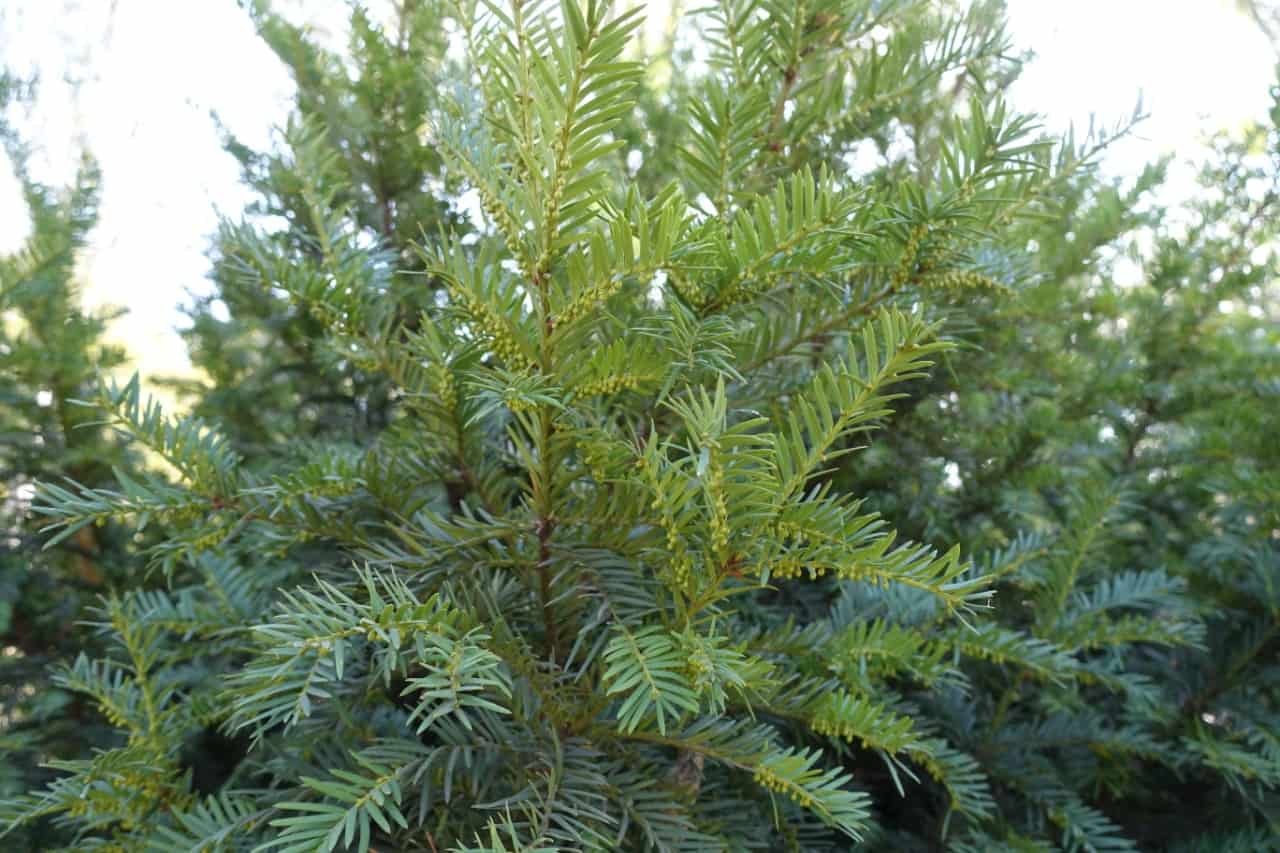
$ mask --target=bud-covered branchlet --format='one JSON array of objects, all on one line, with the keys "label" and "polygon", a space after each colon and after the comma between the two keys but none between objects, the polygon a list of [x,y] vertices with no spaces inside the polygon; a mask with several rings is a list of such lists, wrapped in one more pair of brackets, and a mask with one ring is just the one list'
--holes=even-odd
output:
[{"label": "bud-covered branchlet", "polygon": [[521,369],[532,366],[532,362],[512,328],[509,320],[498,314],[493,307],[463,290],[455,289],[452,293],[462,309],[474,324],[477,333],[485,339],[496,357],[504,364],[514,369]]}]

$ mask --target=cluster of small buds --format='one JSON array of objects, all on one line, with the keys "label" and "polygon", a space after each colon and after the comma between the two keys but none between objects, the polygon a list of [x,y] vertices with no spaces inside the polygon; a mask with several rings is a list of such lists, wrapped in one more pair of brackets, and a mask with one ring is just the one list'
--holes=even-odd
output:
[{"label": "cluster of small buds", "polygon": [[973,271],[954,270],[930,276],[923,282],[930,286],[940,287],[954,290],[963,289],[984,289],[1006,291],[1006,287],[989,276]]},{"label": "cluster of small buds", "polygon": [[[180,797],[175,801],[165,780],[169,777],[167,773],[146,773],[128,772],[111,784],[111,788],[126,789],[135,794],[141,794],[141,802],[165,801],[173,808],[184,809],[190,805],[191,797]],[[119,805],[111,794],[104,792],[106,785],[94,785],[86,788],[87,795],[75,799],[68,803],[67,811],[71,816],[84,817],[96,809],[111,813],[119,813]],[[132,830],[141,825],[140,821],[130,817],[123,817],[120,822],[121,829]],[[122,847],[95,847],[94,850],[126,850]]]},{"label": "cluster of small buds", "polygon": [[585,383],[577,389],[577,397],[587,397],[615,394],[625,390],[632,390],[639,386],[643,378],[634,374],[619,374],[621,375],[602,377]]},{"label": "cluster of small buds", "polygon": [[583,462],[587,467],[593,480],[597,483],[604,483],[608,477],[607,465],[610,457],[605,449],[587,443],[583,450]]},{"label": "cluster of small buds", "polygon": [[[68,800],[67,807],[67,814],[73,817],[85,817],[97,809],[110,813],[119,812],[119,804],[110,795],[99,792],[91,793],[91,789],[86,788],[86,793],[75,799]],[[122,826],[132,824],[132,821],[124,820]]]},{"label": "cluster of small buds", "polygon": [[707,302],[713,301],[718,305],[725,308],[731,307],[754,300],[791,274],[791,270],[785,268],[780,270],[776,269],[754,269],[749,271],[749,278],[738,282],[730,289],[708,296]]},{"label": "cluster of small buds", "polygon": [[901,258],[892,278],[892,285],[899,286],[905,284],[911,277],[916,267],[919,257],[921,244],[928,232],[928,227],[924,224],[917,224],[910,232],[906,243],[903,248]]},{"label": "cluster of small buds", "polygon": [[208,530],[191,540],[188,547],[194,551],[203,551],[215,548],[221,543],[226,536],[227,531],[216,526],[215,528]]},{"label": "cluster of small buds", "polygon": [[128,725],[128,719],[123,709],[110,703],[102,703],[99,710],[111,725],[118,728],[126,728]]},{"label": "cluster of small buds", "polygon": [[453,294],[476,325],[478,333],[489,339],[495,355],[506,364],[513,366],[529,366],[530,363],[519,343],[502,319],[494,313],[490,306],[462,290],[454,289]]},{"label": "cluster of small buds", "polygon": [[756,768],[753,777],[755,782],[762,787],[775,792],[789,795],[791,799],[803,808],[811,808],[815,801],[802,789],[789,783],[767,767],[761,766]]},{"label": "cluster of small buds", "polygon": [[818,717],[811,720],[810,725],[811,730],[820,735],[838,737],[847,740],[855,740],[856,734],[851,727],[837,720]]},{"label": "cluster of small buds", "polygon": [[833,737],[837,737],[850,742],[860,742],[867,746],[866,741],[854,727],[843,721],[829,716],[816,716],[809,723],[811,730],[818,734]]},{"label": "cluster of small buds", "polygon": [[713,493],[712,514],[710,525],[712,547],[718,553],[722,553],[728,549],[730,529],[727,520],[728,516],[727,506],[722,492],[718,490]]},{"label": "cluster of small buds", "polygon": [[707,300],[707,302],[714,301],[723,308],[729,308],[753,300],[758,294],[756,289],[738,285]]},{"label": "cluster of small buds", "polygon": [[622,278],[618,276],[611,276],[606,281],[588,288],[565,307],[558,315],[559,325],[564,326],[581,318],[597,304],[606,300],[619,291],[622,284]]},{"label": "cluster of small buds", "polygon": [[923,276],[943,265],[949,256],[946,244],[938,240],[931,240],[927,246],[922,246],[917,256],[916,268],[919,275]]},{"label": "cluster of small buds", "polygon": [[842,580],[853,580],[868,583],[882,589],[889,589],[890,583],[885,577],[871,574],[867,565],[855,563],[851,565],[837,567],[836,572],[837,577]]},{"label": "cluster of small buds", "polygon": [[498,231],[502,234],[506,247],[513,257],[518,259],[524,257],[524,246],[520,244],[518,236],[522,230],[513,218],[505,205],[496,196],[485,190],[485,182],[481,180],[473,180],[473,184],[478,190],[481,208],[498,227]]},{"label": "cluster of small buds", "polygon": [[508,409],[513,413],[520,414],[533,410],[537,407],[522,397],[518,396],[518,392],[510,391],[504,395],[504,402]]},{"label": "cluster of small buds", "polygon": [[[186,504],[181,506],[167,509],[162,512],[164,520],[176,526],[189,524],[197,522],[205,518],[209,510],[209,506],[202,504]],[[104,526],[106,521],[105,517],[96,520],[97,526]]]},{"label": "cluster of small buds", "polygon": [[773,577],[781,579],[792,579],[800,577],[805,568],[804,564],[799,560],[794,558],[783,558],[775,564],[770,567],[770,573]]},{"label": "cluster of small buds", "polygon": [[714,668],[708,656],[700,649],[695,649],[688,654],[686,661],[686,671],[692,681],[698,684],[702,684],[705,677],[712,672]]},{"label": "cluster of small buds", "polygon": [[776,539],[783,543],[789,542],[799,542],[803,540],[806,532],[800,525],[795,524],[782,520],[777,520],[773,522],[770,531]]},{"label": "cluster of small buds", "polygon": [[[686,553],[678,553],[672,560],[668,568],[673,583],[678,589],[689,590],[692,578],[693,562],[691,557]],[[669,531],[669,543],[671,538]]]},{"label": "cluster of small buds", "polygon": [[668,550],[674,552],[678,550],[681,542],[679,534],[673,519],[669,517],[664,518],[664,524],[667,532],[666,543]]},{"label": "cluster of small buds", "polygon": [[[962,182],[955,196],[955,200],[958,205],[967,205],[973,198],[976,191],[977,185],[976,181],[969,177]],[[989,152],[994,154],[994,151]]]},{"label": "cluster of small buds", "polygon": [[666,506],[661,481],[654,470],[648,466],[646,458],[642,456],[636,460],[636,467],[644,469],[654,496],[648,507],[653,511],[661,513],[661,524],[666,533],[666,548],[673,555],[664,572],[675,586],[682,589],[688,589],[692,577],[693,561],[685,548],[675,517]]},{"label": "cluster of small buds", "polygon": [[709,284],[695,281],[685,280],[678,283],[676,277],[670,277],[669,281],[678,294],[690,304],[698,308],[704,308],[716,300],[717,295]]},{"label": "cluster of small buds", "polygon": [[447,365],[439,364],[434,371],[436,375],[436,390],[442,405],[445,409],[451,411],[457,407],[457,394],[456,383],[452,372]]},{"label": "cluster of small buds", "polygon": [[724,553],[728,547],[730,533],[727,504],[724,492],[724,471],[713,445],[708,475],[707,489],[710,497],[710,529],[712,548],[718,553]]}]

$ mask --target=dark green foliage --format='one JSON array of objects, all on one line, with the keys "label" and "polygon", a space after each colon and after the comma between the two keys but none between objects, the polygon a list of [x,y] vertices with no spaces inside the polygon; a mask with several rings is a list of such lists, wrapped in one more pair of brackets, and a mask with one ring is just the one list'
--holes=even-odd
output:
[{"label": "dark green foliage", "polygon": [[445,37],[435,3],[401,3],[389,28],[379,28],[365,10],[356,8],[350,20],[349,55],[333,55],[307,38],[305,30],[272,13],[264,3],[247,4],[261,36],[290,70],[299,92],[287,145],[279,152],[254,152],[228,135],[227,148],[242,165],[244,180],[261,195],[247,213],[248,223],[225,223],[213,248],[215,292],[196,301],[186,335],[193,363],[213,384],[181,383],[196,396],[195,413],[218,419],[226,436],[240,452],[253,454],[292,440],[336,436],[365,443],[390,422],[392,405],[388,378],[363,358],[320,345],[334,318],[326,315],[327,288],[378,291],[377,317],[361,317],[361,322],[411,329],[432,301],[432,288],[423,286],[422,266],[411,244],[424,232],[458,222],[450,203],[458,180],[444,176],[439,148],[423,137],[421,122],[438,95],[439,82],[458,72],[444,57]]},{"label": "dark green foliage", "polygon": [[[1274,204],[1280,191],[1280,138],[1274,125],[1250,129],[1241,140],[1219,139],[1203,174],[1201,199],[1181,209],[1162,210],[1144,198],[1161,174],[1153,168],[1125,191],[1092,182],[1068,189],[1056,214],[1023,230],[1036,251],[1039,281],[963,335],[979,348],[958,354],[864,461],[841,472],[840,485],[864,494],[920,537],[957,541],[983,559],[997,583],[995,618],[1005,631],[1053,651],[1053,658],[994,657],[966,668],[971,692],[962,701],[931,689],[913,698],[951,722],[996,785],[1005,820],[975,836],[975,849],[990,849],[1001,839],[1043,837],[1087,849],[1273,849],[1277,831],[1280,615],[1277,582],[1277,452],[1272,439],[1280,412]],[[1126,241],[1149,242],[1131,283],[1112,279]],[[886,606],[859,594],[856,613],[877,614]]]},{"label": "dark green foliage", "polygon": [[[55,774],[37,765],[51,758],[72,757],[116,740],[110,727],[99,720],[92,703],[52,672],[53,664],[102,649],[92,632],[76,623],[101,591],[128,582],[137,564],[130,552],[131,529],[115,525],[85,527],[52,548],[42,549],[41,520],[30,511],[37,481],[73,480],[86,486],[113,482],[112,468],[137,462],[122,445],[96,423],[100,413],[75,401],[93,395],[99,371],[120,365],[124,354],[101,340],[108,317],[83,312],[74,278],[76,254],[96,220],[99,175],[96,164],[86,156],[71,187],[48,187],[32,178],[28,165],[31,154],[7,121],[0,117],[0,138],[22,191],[30,219],[30,232],[18,249],[0,259],[0,792],[8,797],[52,779]],[[0,76],[0,110],[26,97],[25,86],[10,78]],[[32,842],[21,832],[11,843],[21,847]]]},{"label": "dark green foliage", "polygon": [[[296,111],[277,151],[258,154],[230,141],[262,203],[218,235],[212,296],[196,309],[188,342],[208,382],[190,386],[197,417],[176,419],[146,401],[136,383],[100,386],[94,400],[108,422],[167,460],[176,475],[122,474],[114,484],[46,485],[37,506],[55,543],[112,518],[164,531],[145,551],[168,585],[110,595],[97,611],[114,647],[61,675],[122,733],[119,747],[55,764],[65,775],[0,807],[11,833],[51,817],[78,834],[74,850],[988,850],[1263,849],[1275,838],[1278,464],[1271,441],[1280,386],[1271,221],[1280,141],[1266,128],[1216,151],[1202,207],[1166,212],[1148,203],[1160,168],[1123,187],[1099,179],[1094,160],[1114,134],[1050,141],[997,96],[1017,71],[997,4],[727,2],[689,13],[647,74],[635,44],[640,15],[593,3],[403,3],[384,21],[357,7],[348,52],[335,55],[263,6],[251,13],[300,84]],[[1140,235],[1151,241],[1138,285],[1114,283],[1115,252]]]}]

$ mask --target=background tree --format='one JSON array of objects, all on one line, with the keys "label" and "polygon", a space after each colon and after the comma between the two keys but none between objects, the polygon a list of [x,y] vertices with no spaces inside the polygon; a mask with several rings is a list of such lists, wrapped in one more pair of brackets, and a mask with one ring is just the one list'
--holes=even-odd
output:
[{"label": "background tree", "polygon": [[1237,0],[1237,5],[1241,11],[1247,13],[1264,33],[1275,43],[1280,39],[1280,5],[1264,0]]},{"label": "background tree", "polygon": [[[966,667],[966,692],[915,689],[910,695],[970,748],[994,783],[1003,818],[972,844],[977,850],[1043,838],[1064,848],[1240,850],[1271,849],[1277,836],[1276,680],[1278,617],[1275,583],[1274,454],[1265,437],[1274,427],[1277,356],[1273,207],[1279,170],[1275,111],[1270,124],[1253,127],[1238,139],[1219,137],[1201,175],[1202,195],[1181,209],[1160,209],[1147,196],[1162,171],[1154,167],[1125,189],[1093,181],[1064,190],[1055,214],[1023,228],[1034,249],[1038,280],[961,335],[974,346],[956,353],[949,372],[936,372],[880,442],[841,474],[843,484],[885,508],[912,536],[961,542],[997,576],[996,623],[981,630],[1002,636],[1004,654]],[[911,625],[915,617],[891,598],[858,592],[843,609],[845,620],[883,619],[889,626]],[[1117,281],[1118,265],[1138,269],[1139,281]]]},{"label": "background tree", "polygon": [[[132,531],[114,524],[84,527],[52,549],[42,549],[41,519],[30,511],[37,481],[73,480],[90,486],[114,482],[113,469],[136,465],[137,457],[97,423],[101,413],[75,402],[96,394],[99,373],[121,365],[125,353],[102,340],[109,316],[85,313],[75,278],[77,255],[96,220],[99,174],[93,159],[84,156],[71,187],[49,187],[31,177],[30,151],[7,121],[10,109],[31,97],[31,85],[4,75],[0,79],[0,138],[21,188],[29,216],[29,233],[17,251],[0,258],[0,501],[0,733],[0,791],[10,797],[58,775],[37,765],[49,760],[74,757],[114,741],[114,731],[75,687],[52,677],[52,664],[101,649],[93,632],[77,624],[87,606],[106,589],[135,583]],[[11,844],[34,847],[36,837],[57,838],[43,825],[30,837],[21,834]]]},{"label": "background tree", "polygon": [[438,98],[436,86],[462,72],[446,55],[446,36],[436,4],[411,2],[400,3],[381,24],[364,6],[352,6],[346,52],[336,52],[263,2],[246,4],[262,38],[291,72],[297,91],[290,140],[306,139],[306,144],[257,153],[226,132],[225,147],[241,164],[245,183],[260,194],[241,222],[225,222],[212,249],[214,290],[195,299],[186,338],[192,362],[206,380],[179,383],[200,416],[215,417],[239,453],[274,454],[312,439],[335,437],[365,444],[390,423],[393,404],[387,379],[349,352],[337,355],[323,344],[327,319],[316,314],[326,297],[323,291],[300,292],[306,276],[330,263],[359,263],[365,256],[335,257],[328,253],[356,237],[361,248],[377,245],[383,285],[382,322],[410,330],[433,297],[412,244],[420,235],[443,226],[466,227],[456,208],[457,181],[445,186],[440,152],[423,134],[423,122]]}]

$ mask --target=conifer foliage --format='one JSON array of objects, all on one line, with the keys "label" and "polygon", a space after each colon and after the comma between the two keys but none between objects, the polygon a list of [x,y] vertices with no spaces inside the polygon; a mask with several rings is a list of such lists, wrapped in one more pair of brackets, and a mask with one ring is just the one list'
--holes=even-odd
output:
[{"label": "conifer foliage", "polygon": [[[31,510],[38,480],[53,482],[67,478],[93,486],[113,482],[112,469],[134,465],[138,460],[96,423],[99,413],[73,401],[92,395],[99,372],[119,365],[124,353],[102,340],[108,316],[83,312],[75,279],[76,254],[96,220],[99,172],[91,157],[82,158],[71,187],[46,186],[32,175],[32,152],[8,121],[9,113],[32,97],[31,84],[0,74],[0,138],[25,203],[29,220],[27,233],[15,251],[0,257],[0,488],[0,706],[0,796],[13,796],[58,774],[38,766],[42,760],[73,757],[112,739],[111,727],[98,719],[92,702],[60,683],[51,668],[56,661],[102,650],[93,633],[76,624],[84,609],[105,589],[131,575],[130,529],[115,525],[83,528],[54,548],[43,549],[42,519]],[[29,841],[20,833],[12,842],[21,847]]]},{"label": "conifer foliage", "polygon": [[[1218,138],[1200,176],[1202,194],[1182,209],[1161,209],[1147,197],[1164,172],[1158,164],[1125,188],[1093,181],[1067,189],[1056,214],[1023,226],[1042,276],[973,333],[983,347],[957,358],[951,380],[935,381],[869,455],[871,464],[842,472],[841,484],[868,495],[917,535],[947,537],[980,556],[998,593],[989,631],[1008,651],[967,665],[967,692],[918,694],[918,701],[966,741],[996,786],[1007,820],[976,835],[973,850],[1051,837],[1069,849],[1273,850],[1277,840],[1278,726],[1275,483],[1277,459],[1267,436],[1275,429],[1277,361],[1275,219],[1280,142],[1277,107],[1269,125],[1254,126],[1239,139]],[[911,614],[860,593],[850,613],[910,623]],[[1121,248],[1138,237],[1151,246],[1123,283],[1116,282]]]},{"label": "conifer foliage", "polygon": [[[1233,249],[1260,239],[1261,212],[1226,237],[1209,230],[1159,244],[1161,332],[1126,338],[1116,320],[1150,310],[1142,294],[1082,284],[1098,251],[1149,218],[1095,177],[1092,160],[1110,136],[1049,142],[997,95],[1017,70],[996,3],[728,0],[687,14],[653,64],[640,61],[641,14],[595,0],[436,3],[404,0],[385,23],[356,8],[349,62],[260,5],[252,10],[261,32],[296,72],[299,105],[279,151],[261,155],[229,142],[264,201],[218,235],[213,296],[198,307],[189,340],[208,376],[191,419],[166,414],[133,383],[100,385],[94,400],[105,422],[166,459],[174,475],[120,473],[115,483],[45,484],[37,504],[55,545],[110,518],[163,532],[143,550],[166,587],[113,591],[94,615],[113,648],[66,667],[60,682],[90,697],[121,736],[111,747],[57,765],[63,776],[0,805],[0,833],[52,820],[77,835],[74,850],[444,851],[949,849],[1132,849],[1153,806],[1146,783],[1210,785],[1216,810],[1194,829],[1265,840],[1276,766],[1274,680],[1242,681],[1275,657],[1273,481],[1266,444],[1249,445],[1256,463],[1178,475],[1198,524],[1167,538],[1150,519],[1170,494],[1136,467],[1165,452],[1194,468],[1236,435],[1207,398],[1157,390],[1181,383],[1179,359],[1160,342],[1212,317],[1200,288],[1219,266],[1237,291],[1270,284],[1262,265],[1237,275]],[[1200,378],[1241,383],[1273,340],[1263,329]],[[1027,397],[1001,403],[1017,421],[989,430],[991,383]],[[976,497],[939,479],[944,460],[959,460]],[[1084,440],[1108,416],[1123,445]],[[1266,374],[1249,393],[1275,396]]]}]

